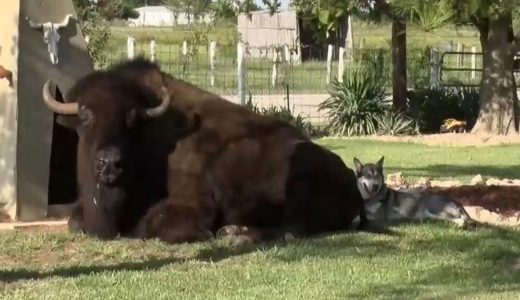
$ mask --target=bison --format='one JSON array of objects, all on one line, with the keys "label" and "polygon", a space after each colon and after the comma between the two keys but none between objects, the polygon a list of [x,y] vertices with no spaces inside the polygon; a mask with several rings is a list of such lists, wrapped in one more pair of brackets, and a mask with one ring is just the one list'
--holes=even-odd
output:
[{"label": "bison", "polygon": [[228,101],[215,94],[164,73],[156,64],[141,58],[117,64],[105,72],[96,72],[81,79],[66,97],[66,104],[53,99],[44,86],[44,98],[47,105],[55,113],[75,115],[68,123],[77,128],[79,136],[78,157],[78,180],[81,186],[78,208],[71,221],[82,229],[98,227],[103,229],[89,229],[97,235],[110,228],[108,236],[128,231],[142,238],[159,238],[168,243],[192,242],[211,238],[218,234],[231,234],[236,242],[256,242],[273,239],[287,233],[297,236],[306,236],[350,228],[353,218],[360,217],[359,230],[367,225],[362,198],[356,186],[356,175],[336,154],[313,142],[292,125],[274,118],[260,115],[244,107]]}]

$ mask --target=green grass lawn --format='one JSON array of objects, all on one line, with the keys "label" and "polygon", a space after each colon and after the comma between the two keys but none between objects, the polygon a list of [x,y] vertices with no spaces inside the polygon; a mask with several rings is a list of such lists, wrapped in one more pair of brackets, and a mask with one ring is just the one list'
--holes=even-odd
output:
[{"label": "green grass lawn", "polygon": [[[268,243],[253,247],[229,248],[225,239],[210,242],[169,246],[157,241],[120,240],[105,242],[79,235],[8,232],[0,233],[0,298],[6,299],[274,299],[517,299],[520,292],[520,229],[479,228],[475,231],[462,231],[450,224],[429,222],[422,224],[403,224],[391,226],[388,234],[348,232],[285,243]],[[323,138],[319,142],[340,154],[350,167],[353,155],[364,161],[374,161],[383,155],[390,172],[403,171],[406,177],[429,176],[437,178],[469,179],[472,174],[519,177],[518,156],[520,145],[477,148],[463,148],[431,147],[408,143],[392,143],[362,140],[341,141]]]},{"label": "green grass lawn", "polygon": [[376,162],[383,154],[385,158],[385,173],[402,172],[405,178],[414,181],[420,177],[427,177],[439,180],[458,180],[468,183],[473,176],[480,174],[485,177],[514,178],[520,178],[520,163],[518,159],[520,151],[520,145],[509,145],[478,147],[452,147],[430,146],[414,143],[382,142],[360,138],[345,139],[325,138],[318,141],[319,143],[338,153],[351,169],[353,166],[352,159],[355,155],[363,162]]},{"label": "green grass lawn", "polygon": [[403,224],[389,228],[392,234],[360,233],[353,232],[285,243],[272,243],[235,249],[228,247],[225,240],[185,245],[168,246],[157,241],[124,240],[104,242],[82,236],[52,234],[2,233],[0,253],[0,296],[4,299],[227,299],[410,299],[517,299],[520,291],[520,231],[488,228],[466,233],[446,224],[427,223],[423,224]]}]

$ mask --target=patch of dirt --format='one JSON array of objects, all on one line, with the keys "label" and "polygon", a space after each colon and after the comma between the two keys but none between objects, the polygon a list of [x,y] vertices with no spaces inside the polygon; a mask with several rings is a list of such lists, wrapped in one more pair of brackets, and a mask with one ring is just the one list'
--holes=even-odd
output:
[{"label": "patch of dirt", "polygon": [[505,217],[520,216],[520,186],[493,186],[471,185],[464,185],[464,186],[445,188],[436,187],[422,188],[421,190],[433,193],[438,193],[448,195],[461,204],[467,206],[480,206],[492,212],[496,212]]},{"label": "patch of dirt", "polygon": [[4,212],[0,210],[0,223],[7,223],[12,222],[12,219]]},{"label": "patch of dirt", "polygon": [[441,134],[428,134],[412,136],[397,136],[377,135],[361,137],[343,138],[341,139],[357,139],[361,138],[375,140],[397,142],[409,142],[430,145],[455,146],[487,146],[509,144],[520,144],[520,134],[500,135],[486,135],[467,133],[445,133]]}]

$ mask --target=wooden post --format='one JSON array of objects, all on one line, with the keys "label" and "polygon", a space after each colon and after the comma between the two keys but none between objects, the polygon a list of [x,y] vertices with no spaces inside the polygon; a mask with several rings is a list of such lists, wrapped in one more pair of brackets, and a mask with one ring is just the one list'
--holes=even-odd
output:
[{"label": "wooden post", "polygon": [[439,73],[440,65],[440,55],[438,50],[434,48],[433,47],[430,51],[430,88],[434,88],[438,86],[440,81],[440,71]]},{"label": "wooden post", "polygon": [[210,85],[213,86],[214,86],[215,82],[215,59],[216,45],[216,41],[211,41],[210,44],[209,54],[210,66]]},{"label": "wooden post", "polygon": [[365,38],[361,38],[360,41],[359,49],[360,47],[360,49],[364,49],[365,43],[366,42]]},{"label": "wooden post", "polygon": [[[457,67],[461,67],[462,63],[461,65],[462,60],[461,57],[462,55],[459,53],[458,53],[456,57],[457,58],[456,63]],[[462,52],[462,45],[461,43],[457,43],[457,49],[456,51],[458,52]]]},{"label": "wooden post", "polygon": [[183,57],[184,56],[188,55],[187,54],[187,41],[183,41],[182,50]]},{"label": "wooden post", "polygon": [[239,101],[241,105],[245,105],[246,101],[245,96],[245,83],[246,79],[245,72],[245,64],[244,47],[242,42],[238,42],[237,47],[237,81],[238,95]]},{"label": "wooden post", "polygon": [[392,105],[395,110],[402,111],[406,109],[407,79],[406,61],[407,63],[406,48],[406,22],[399,18],[393,18],[392,23],[391,53],[392,59]]},{"label": "wooden post", "polygon": [[156,45],[155,40],[151,40],[150,43],[150,53],[151,61],[154,62],[155,60],[155,53]]},{"label": "wooden post", "polygon": [[272,85],[274,88],[276,84],[277,74],[278,56],[278,50],[275,48],[273,52],[273,63],[271,81]]},{"label": "wooden post", "polygon": [[477,49],[474,45],[471,49],[472,54],[471,57],[471,67],[473,70],[471,72],[471,79],[474,79],[476,76],[476,70],[475,72],[476,66],[476,55]]},{"label": "wooden post", "polygon": [[135,40],[133,37],[128,36],[127,39],[127,53],[128,59],[132,59],[134,58]]},{"label": "wooden post", "polygon": [[345,49],[344,47],[340,47],[339,49],[338,60],[339,64],[338,65],[338,80],[339,82],[343,82],[344,66],[344,57]]},{"label": "wooden post", "polygon": [[286,62],[290,62],[291,60],[291,53],[290,53],[288,45],[286,45],[288,44],[284,45],[284,54],[285,60]]},{"label": "wooden post", "polygon": [[331,68],[333,49],[333,45],[329,43],[328,48],[327,56],[327,60],[326,69],[327,67],[326,83],[329,84],[331,79]]},{"label": "wooden post", "polygon": [[353,37],[353,32],[351,15],[349,13],[347,20],[347,25],[348,27],[346,37],[346,43],[345,47],[347,52],[347,59],[348,61],[352,61],[354,52]]}]

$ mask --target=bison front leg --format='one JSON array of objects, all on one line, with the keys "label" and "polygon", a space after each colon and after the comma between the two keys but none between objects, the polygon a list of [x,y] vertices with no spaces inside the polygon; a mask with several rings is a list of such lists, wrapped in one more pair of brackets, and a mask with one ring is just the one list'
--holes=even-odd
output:
[{"label": "bison front leg", "polygon": [[237,247],[240,246],[250,245],[273,240],[280,239],[284,232],[281,228],[261,228],[252,226],[230,225],[226,225],[221,228],[217,231],[216,236],[220,238],[226,237],[229,238],[231,246]]},{"label": "bison front leg", "polygon": [[200,214],[197,209],[188,206],[172,204],[165,201],[156,205],[149,210],[137,227],[135,234],[139,237],[144,239],[157,238],[165,242],[170,244],[187,243],[207,240],[214,237],[213,233],[205,227]]},{"label": "bison front leg", "polygon": [[67,223],[69,232],[72,233],[83,233],[83,231],[81,227],[81,223],[83,218],[83,208],[80,202],[78,201],[73,204],[71,212],[71,215],[70,215]]}]

